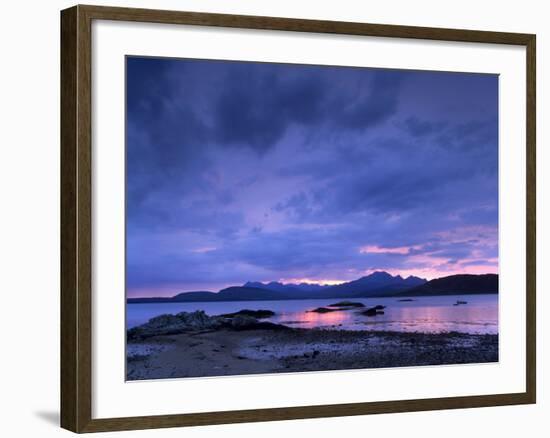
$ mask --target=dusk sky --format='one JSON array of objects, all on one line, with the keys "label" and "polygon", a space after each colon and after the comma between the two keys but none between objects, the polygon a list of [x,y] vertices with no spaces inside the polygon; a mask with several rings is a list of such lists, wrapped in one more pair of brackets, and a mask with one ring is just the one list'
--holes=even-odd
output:
[{"label": "dusk sky", "polygon": [[494,75],[216,61],[139,58],[129,57],[127,61],[127,287],[128,296],[160,296],[195,290],[215,290],[249,281],[266,281],[334,283],[353,280],[377,270],[405,276],[414,275],[429,279],[459,273],[498,273],[498,77]]}]

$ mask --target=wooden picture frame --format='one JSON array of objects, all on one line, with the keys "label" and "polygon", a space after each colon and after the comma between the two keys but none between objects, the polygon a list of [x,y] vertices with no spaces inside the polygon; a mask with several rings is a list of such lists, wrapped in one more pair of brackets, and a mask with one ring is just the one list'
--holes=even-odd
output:
[{"label": "wooden picture frame", "polygon": [[[61,12],[61,427],[76,432],[90,432],[281,420],[478,407],[536,403],[536,333],[535,250],[535,136],[536,81],[535,77],[536,35],[526,34],[433,28],[298,19],[88,6],[76,6]],[[91,72],[92,68],[91,25],[94,20],[106,20],[287,31],[448,41],[516,45],[526,47],[526,134],[527,170],[526,217],[527,221],[526,306],[526,391],[519,393],[326,405],[169,415],[92,419],[92,254],[92,157],[91,153],[92,109]]]}]

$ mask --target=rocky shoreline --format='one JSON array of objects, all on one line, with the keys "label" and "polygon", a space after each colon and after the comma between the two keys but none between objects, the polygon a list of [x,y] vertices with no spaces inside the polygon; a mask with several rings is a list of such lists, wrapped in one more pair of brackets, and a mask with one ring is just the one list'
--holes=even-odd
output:
[{"label": "rocky shoreline", "polygon": [[210,317],[201,311],[159,316],[140,326],[127,330],[127,380],[133,380],[291,372],[454,364],[498,362],[498,335],[475,335],[455,332],[434,334],[379,331],[358,331],[292,328],[264,321],[271,314],[267,310],[251,311],[245,309],[235,313]]}]

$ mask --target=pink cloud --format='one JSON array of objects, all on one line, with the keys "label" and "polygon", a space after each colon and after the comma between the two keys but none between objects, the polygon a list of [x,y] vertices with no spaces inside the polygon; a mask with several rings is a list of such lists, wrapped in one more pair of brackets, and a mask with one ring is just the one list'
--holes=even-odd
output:
[{"label": "pink cloud", "polygon": [[365,254],[369,253],[372,254],[397,254],[404,255],[409,254],[411,250],[420,248],[420,246],[413,246],[409,247],[405,246],[401,247],[395,247],[391,248],[374,245],[368,245],[360,248],[359,252]]}]

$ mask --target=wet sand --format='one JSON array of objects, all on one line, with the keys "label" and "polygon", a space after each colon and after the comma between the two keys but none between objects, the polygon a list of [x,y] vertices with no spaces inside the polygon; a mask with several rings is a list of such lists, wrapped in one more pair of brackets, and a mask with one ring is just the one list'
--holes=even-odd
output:
[{"label": "wet sand", "polygon": [[180,334],[155,336],[142,340],[129,341],[127,347],[127,380],[234,375],[371,368],[498,362],[498,335],[473,335],[453,332],[437,334],[309,329],[268,330],[230,330],[222,329],[190,332]]}]

